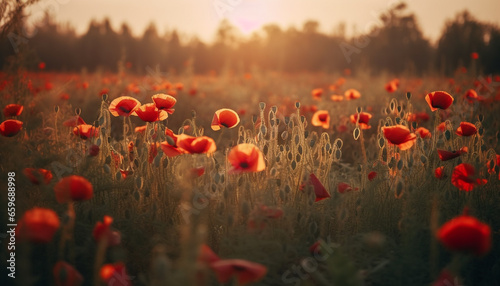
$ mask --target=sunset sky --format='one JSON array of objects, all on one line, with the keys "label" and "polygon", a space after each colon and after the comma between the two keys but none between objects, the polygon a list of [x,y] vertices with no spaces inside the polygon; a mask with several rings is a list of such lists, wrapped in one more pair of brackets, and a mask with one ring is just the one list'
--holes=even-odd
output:
[{"label": "sunset sky", "polygon": [[[348,36],[354,32],[361,33],[376,25],[377,16],[397,1],[387,0],[279,0],[107,0],[41,0],[40,4],[35,5],[30,11],[32,21],[40,17],[44,9],[49,6],[58,22],[68,22],[80,33],[85,32],[91,19],[101,20],[108,16],[116,30],[124,21],[129,24],[136,35],[140,35],[149,23],[155,22],[160,33],[174,28],[188,36],[198,35],[202,40],[212,41],[216,29],[222,19],[228,19],[245,34],[249,34],[268,23],[276,23],[283,27],[295,26],[300,28],[307,19],[318,20],[322,32],[331,32],[340,21],[346,23]],[[425,35],[433,41],[437,39],[443,28],[446,20],[454,17],[458,12],[468,9],[474,16],[483,21],[500,24],[498,13],[500,6],[500,0],[408,0],[409,11],[415,12],[419,23]]]}]

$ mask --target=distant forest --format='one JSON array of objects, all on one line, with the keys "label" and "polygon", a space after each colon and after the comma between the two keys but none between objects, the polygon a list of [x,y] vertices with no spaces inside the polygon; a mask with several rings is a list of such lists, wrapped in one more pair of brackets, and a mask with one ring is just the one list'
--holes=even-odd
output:
[{"label": "distant forest", "polygon": [[17,44],[22,43],[25,47],[24,52],[34,70],[40,60],[45,62],[48,71],[80,71],[84,68],[91,72],[97,69],[115,72],[123,68],[139,74],[144,73],[148,67],[180,73],[187,71],[199,74],[226,69],[249,71],[256,69],[290,72],[340,72],[346,69],[356,70],[365,69],[374,73],[385,72],[397,74],[404,72],[417,75],[432,72],[450,75],[460,67],[473,68],[476,72],[489,73],[500,73],[500,27],[479,21],[466,11],[447,21],[437,43],[432,45],[422,32],[413,13],[408,11],[405,4],[399,4],[380,16],[379,24],[374,26],[369,33],[346,38],[344,25],[340,25],[330,34],[320,33],[318,22],[308,21],[300,28],[284,29],[276,25],[267,25],[251,36],[240,37],[235,27],[226,21],[222,22],[212,43],[205,43],[197,38],[181,39],[178,32],[174,30],[163,35],[159,34],[154,24],[150,25],[140,37],[133,36],[130,27],[124,23],[118,31],[113,30],[109,20],[91,22],[87,31],[82,35],[77,35],[74,30],[54,22],[48,14],[38,25],[36,34],[28,39],[16,38],[15,32],[0,40],[0,67],[9,64],[9,57],[16,57]]}]

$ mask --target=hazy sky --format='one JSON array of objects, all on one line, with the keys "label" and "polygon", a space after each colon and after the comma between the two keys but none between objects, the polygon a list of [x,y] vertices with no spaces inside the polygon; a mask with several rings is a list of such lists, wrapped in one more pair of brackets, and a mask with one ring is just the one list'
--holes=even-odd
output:
[{"label": "hazy sky", "polygon": [[[307,19],[317,20],[320,24],[320,29],[325,32],[331,32],[338,23],[345,22],[349,36],[355,30],[359,33],[369,30],[372,26],[377,25],[377,16],[398,1],[392,0],[237,0],[42,0],[30,10],[33,19],[37,19],[47,7],[52,10],[58,22],[69,22],[80,34],[86,30],[91,19],[101,20],[106,16],[110,18],[113,26],[117,29],[124,22],[129,23],[135,35],[141,34],[149,23],[155,22],[160,33],[175,28],[188,35],[197,35],[204,40],[212,40],[220,20],[227,18],[247,35],[267,23],[276,23],[283,27],[295,26],[300,28]],[[443,29],[445,21],[452,18],[459,12],[467,9],[480,20],[500,24],[500,0],[407,0],[408,10],[416,13],[419,24],[426,36],[434,41]]]}]

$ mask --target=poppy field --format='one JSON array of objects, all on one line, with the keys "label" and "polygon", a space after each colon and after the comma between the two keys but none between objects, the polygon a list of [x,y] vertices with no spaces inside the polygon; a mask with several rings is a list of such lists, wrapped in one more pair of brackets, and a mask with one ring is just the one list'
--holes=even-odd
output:
[{"label": "poppy field", "polygon": [[[499,285],[500,251],[498,242],[500,224],[498,102],[500,95],[500,76],[481,76],[461,69],[452,77],[406,77],[372,76],[347,70],[343,74],[307,73],[291,75],[260,71],[240,73],[231,70],[203,75],[135,75],[124,70],[118,74],[98,73],[46,73],[42,62],[37,71],[0,75],[0,95],[3,114],[0,126],[2,169],[1,184],[6,188],[1,203],[10,210],[1,212],[2,222],[18,224],[2,241],[2,257],[13,257],[7,243],[14,240],[16,285],[437,285]],[[12,263],[2,258],[2,268],[8,270]]]}]

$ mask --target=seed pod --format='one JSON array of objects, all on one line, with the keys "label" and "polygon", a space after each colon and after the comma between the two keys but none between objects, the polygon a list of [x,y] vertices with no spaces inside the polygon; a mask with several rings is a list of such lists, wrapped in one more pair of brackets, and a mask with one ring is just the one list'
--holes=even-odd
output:
[{"label": "seed pod", "polygon": [[354,140],[358,140],[360,136],[360,129],[357,127],[356,127],[353,132],[353,134]]}]

